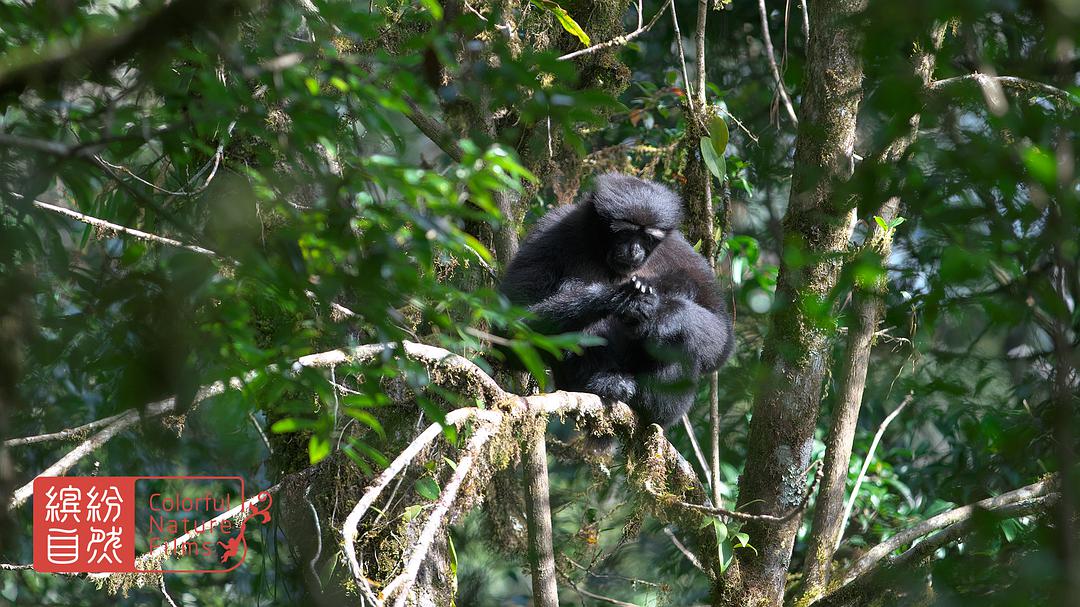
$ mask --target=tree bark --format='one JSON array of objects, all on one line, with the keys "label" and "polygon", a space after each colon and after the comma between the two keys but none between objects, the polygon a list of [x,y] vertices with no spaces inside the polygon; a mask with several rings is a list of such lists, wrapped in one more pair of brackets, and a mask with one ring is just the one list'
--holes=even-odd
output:
[{"label": "tree bark", "polygon": [[[837,185],[849,179],[852,171],[856,118],[861,96],[862,65],[854,16],[865,8],[865,0],[819,0],[810,6],[815,27],[810,35],[802,112],[797,138],[789,206],[784,221],[784,253],[776,294],[777,308],[773,314],[762,356],[763,375],[755,400],[748,442],[748,459],[740,484],[740,508],[753,513],[780,513],[798,504],[804,488],[824,375],[828,369],[830,337],[819,307],[828,302],[842,266],[841,255],[847,244],[853,205],[851,200],[834,200]],[[741,604],[780,605],[799,517],[777,524],[751,523],[744,528],[757,552],[741,553]]]},{"label": "tree bark", "polygon": [[853,441],[861,405],[874,333],[880,319],[882,304],[880,296],[874,293],[858,293],[854,304],[856,324],[849,329],[847,355],[844,366],[840,393],[826,446],[823,477],[816,504],[804,571],[801,600],[807,604],[822,594],[829,579],[829,568],[839,541],[844,518],[844,500]]},{"label": "tree bark", "polygon": [[[839,397],[835,407],[834,418],[827,441],[822,484],[817,498],[804,571],[799,604],[809,604],[822,594],[829,581],[829,567],[840,542],[846,516],[843,506],[852,446],[862,399],[874,333],[883,313],[882,296],[887,286],[882,282],[867,288],[856,287],[854,303],[856,325],[850,329]],[[933,26],[929,48],[914,55],[914,71],[925,89],[931,84],[936,60],[935,51],[940,48],[945,32],[945,23]],[[883,162],[897,162],[917,138],[921,115],[915,114],[910,120],[908,132],[890,145],[882,155]],[[882,266],[887,262],[891,251],[891,231],[876,227],[864,247],[879,256]],[[891,197],[882,204],[878,213],[887,223],[893,221],[899,213],[900,199]]]},{"label": "tree bark", "polygon": [[523,452],[523,466],[525,473],[527,522],[529,550],[528,555],[532,573],[533,605],[537,607],[559,607],[553,548],[551,513],[550,507],[545,428],[541,428],[526,438],[527,444]]}]

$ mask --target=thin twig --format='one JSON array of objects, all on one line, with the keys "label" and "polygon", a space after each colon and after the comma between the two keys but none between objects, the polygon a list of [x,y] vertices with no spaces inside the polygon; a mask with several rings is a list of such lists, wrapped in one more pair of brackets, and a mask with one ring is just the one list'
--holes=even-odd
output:
[{"label": "thin twig", "polygon": [[810,24],[808,9],[808,4],[809,0],[798,0],[798,3],[801,9],[802,15],[802,29],[804,40],[804,44],[809,45],[810,30],[809,32]]},{"label": "thin twig", "polygon": [[[721,516],[744,521],[758,521],[766,523],[781,523],[789,520],[804,510],[814,490],[822,475],[821,460],[816,460],[806,471],[817,468],[816,474],[799,503],[787,511],[777,515],[767,514],[753,514],[731,510],[719,507],[691,503],[676,499],[674,503],[681,507],[717,516]],[[646,491],[658,499],[671,501],[671,496],[661,494],[651,487],[650,481],[646,481]]]},{"label": "thin twig", "polygon": [[[92,226],[125,234],[144,240],[156,242],[217,258],[222,257],[215,252],[200,246],[187,244],[174,239],[161,236],[106,221],[68,209],[37,200],[31,201],[35,207],[53,212]],[[24,198],[19,193],[8,192],[16,198]]]},{"label": "thin twig", "polygon": [[310,498],[310,492],[312,487],[309,483],[304,492],[304,499],[308,506],[311,512],[315,529],[315,533],[317,544],[315,553],[308,563],[309,571],[321,590],[322,586],[322,581],[318,574],[316,566],[321,557],[323,548],[322,539],[322,532],[321,525],[317,509]]},{"label": "thin twig", "polygon": [[605,42],[599,43],[589,47],[560,56],[557,60],[567,60],[616,46],[624,45],[651,29],[659,19],[667,8],[672,4],[672,0],[665,0],[664,4],[654,16],[646,25],[626,34],[617,37]]},{"label": "thin twig", "polygon": [[732,120],[754,143],[758,143],[758,137],[751,132],[738,118],[723,107],[717,106],[717,109],[725,115],[732,119]]},{"label": "thin twig", "polygon": [[[35,199],[33,203],[35,207],[65,216],[69,218],[100,229],[129,235],[141,239],[183,249],[233,264],[237,262],[218,253],[200,246],[188,244],[177,240],[117,224]],[[328,306],[342,318],[352,318],[358,316],[355,312],[345,306],[332,302]],[[304,291],[305,295],[312,300],[318,302],[318,298],[313,291]],[[8,193],[14,197],[22,199],[23,195],[13,192]],[[213,176],[208,177],[207,184]]]},{"label": "thin twig", "polygon": [[171,607],[179,607],[175,602],[170,595],[166,586],[165,581],[164,574],[162,574],[160,578],[160,582],[159,586],[163,596],[169,605]]},{"label": "thin twig", "polygon": [[689,78],[681,33],[677,13],[676,6],[672,4],[671,12],[676,42],[683,79],[688,107],[692,115],[696,112],[695,107],[693,85]]},{"label": "thin twig", "polygon": [[798,121],[791,100],[787,92],[776,61],[774,49],[769,28],[767,9],[765,4],[765,0],[758,0],[758,5],[763,33],[763,40],[766,58],[775,81],[778,93],[789,117],[793,124],[797,127]]},{"label": "thin twig", "polygon": [[930,83],[927,88],[932,92],[937,92],[954,85],[969,82],[974,82],[985,88],[989,85],[996,84],[1021,91],[1039,94],[1046,97],[1055,99],[1075,105],[1080,104],[1080,97],[1054,86],[1036,81],[1012,76],[995,76],[977,72],[976,73],[939,80]]},{"label": "thin twig", "polygon": [[706,572],[704,567],[696,555],[695,555],[683,544],[669,527],[665,527],[664,531],[678,550],[698,569],[704,573]]},{"label": "thin twig", "polygon": [[82,438],[90,432],[97,429],[108,425],[124,414],[123,413],[96,420],[80,426],[51,433],[20,438],[9,439],[3,442],[4,446],[9,448],[26,445],[72,438]]},{"label": "thin twig", "polygon": [[270,454],[273,455],[273,449],[267,436],[257,418],[255,417],[254,412],[249,410],[248,413],[248,417],[256,429],[262,440],[267,447]]},{"label": "thin twig", "polygon": [[685,413],[682,417],[682,423],[691,443],[695,456],[702,471],[706,478],[707,484],[711,492],[713,481],[709,466],[706,462],[704,454],[699,444],[692,426],[687,415]]},{"label": "thin twig", "polygon": [[909,393],[902,401],[881,423],[873,439],[851,493],[845,505],[844,511],[841,517],[841,523],[834,544],[834,552],[839,546],[842,539],[856,499],[878,445],[887,427],[913,399],[913,393]]},{"label": "thin twig", "polygon": [[697,78],[695,94],[696,94],[698,106],[703,109],[706,104],[706,94],[705,90],[706,76],[705,53],[706,27],[709,0],[698,0],[698,5],[696,29],[695,34],[696,50],[696,74]]},{"label": "thin twig", "polygon": [[593,599],[593,600],[620,607],[641,607],[634,603],[630,603],[591,592],[582,588],[568,576],[560,570],[559,574],[572,588],[579,595]]}]

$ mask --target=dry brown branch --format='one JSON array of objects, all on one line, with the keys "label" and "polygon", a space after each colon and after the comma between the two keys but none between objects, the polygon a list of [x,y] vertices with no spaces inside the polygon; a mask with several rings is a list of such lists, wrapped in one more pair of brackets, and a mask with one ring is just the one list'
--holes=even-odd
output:
[{"label": "dry brown branch", "polygon": [[395,607],[405,607],[409,592],[432,543],[435,539],[436,535],[444,526],[451,508],[454,504],[461,486],[479,457],[484,446],[494,435],[495,429],[491,423],[475,430],[468,442],[464,454],[458,462],[451,477],[439,497],[416,543],[412,546],[403,572],[387,584],[384,589],[384,596],[389,597],[396,595]]},{"label": "dry brown branch", "polygon": [[985,90],[989,87],[1007,87],[1022,92],[1031,93],[1062,102],[1073,107],[1080,104],[1080,98],[1069,92],[1045,83],[1012,76],[997,76],[976,72],[976,73],[933,81],[926,86],[930,92],[940,92],[955,85],[973,82]]},{"label": "dry brown branch", "polygon": [[768,15],[765,0],[758,0],[758,5],[762,28],[763,41],[765,48],[765,55],[771,71],[782,103],[793,125],[798,126],[798,121],[792,103],[785,86],[776,61],[774,49],[769,28]]},{"label": "dry brown branch", "polygon": [[669,527],[665,527],[664,531],[675,546],[695,567],[704,573],[705,571],[703,566],[698,558],[683,544]]},{"label": "dry brown branch", "polygon": [[[220,258],[220,255],[213,251],[196,245],[190,245],[174,239],[161,236],[106,221],[68,209],[33,199],[33,205],[37,208],[61,215],[103,230],[129,235],[139,239],[168,245],[215,258]],[[15,197],[22,198],[22,196],[13,193]]]},{"label": "dry brown branch", "polygon": [[934,531],[971,519],[978,510],[997,511],[1023,503],[1052,493],[1057,483],[1056,475],[1036,483],[939,514],[893,536],[869,550],[846,571],[844,578],[845,584],[866,573],[880,561],[895,551]]},{"label": "dry brown branch", "polygon": [[70,439],[71,438],[81,438],[92,431],[112,423],[124,414],[117,414],[108,417],[92,421],[83,425],[51,433],[26,437],[9,439],[3,442],[4,447],[15,447],[46,442]]},{"label": "dry brown branch", "polygon": [[[1036,483],[939,514],[893,536],[864,553],[845,573],[841,584],[817,604],[823,607],[831,605],[844,605],[854,589],[871,582],[873,577],[884,568],[894,567],[914,562],[927,557],[936,549],[960,538],[971,529],[971,522],[977,512],[984,511],[1001,518],[1008,518],[1027,515],[1043,510],[1052,505],[1061,495],[1055,491],[1058,485],[1058,477],[1054,475]],[[936,534],[916,544],[897,556],[889,556],[898,550],[935,531]]]},{"label": "dry brown branch", "polygon": [[[131,409],[120,415],[107,426],[81,443],[37,476],[53,477],[62,475],[69,470],[84,457],[103,445],[121,432],[133,426],[144,417],[156,417],[175,409],[177,403],[175,397],[149,404],[142,413],[137,409]],[[33,493],[33,479],[16,490],[9,504],[9,508],[13,510],[26,502]],[[224,392],[226,388],[226,382],[220,381],[199,390],[193,400],[193,406],[208,398]],[[238,388],[241,384],[239,379],[232,379],[229,383]]]},{"label": "dry brown branch", "polygon": [[665,0],[664,4],[647,24],[628,33],[598,44],[560,56],[558,60],[567,60],[609,48],[626,44],[652,28],[672,2],[672,0]]},{"label": "dry brown branch", "polygon": [[[234,260],[222,256],[214,251],[195,245],[188,244],[177,240],[110,222],[88,215],[34,199],[32,204],[37,208],[61,215],[97,228],[107,233],[115,232],[132,236],[144,240],[179,248],[224,261],[230,264],[236,264]],[[345,306],[332,302],[328,305],[340,318],[353,318],[357,316],[355,312]],[[313,301],[318,301],[317,295],[310,290],[303,293]],[[24,198],[19,194],[10,191],[9,194],[17,198]],[[213,171],[205,183],[208,184],[213,177]]]},{"label": "dry brown branch", "polygon": [[864,461],[840,519],[840,524],[833,542],[833,553],[839,545],[842,539],[856,499],[871,462],[882,437],[888,426],[913,399],[913,394],[909,393],[895,409],[882,421],[877,430],[866,455]]}]

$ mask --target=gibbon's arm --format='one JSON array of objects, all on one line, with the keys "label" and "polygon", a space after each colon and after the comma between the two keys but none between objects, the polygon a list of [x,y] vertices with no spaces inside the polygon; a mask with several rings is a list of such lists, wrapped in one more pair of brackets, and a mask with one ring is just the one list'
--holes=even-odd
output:
[{"label": "gibbon's arm", "polygon": [[563,282],[555,292],[527,308],[539,317],[540,321],[536,328],[556,332],[578,331],[598,321],[621,308],[630,297],[629,291],[622,286],[596,282],[588,282],[578,279],[571,279]]},{"label": "gibbon's arm", "polygon": [[679,346],[684,350],[695,373],[706,373],[718,369],[730,355],[733,343],[732,326],[726,314],[712,312],[687,297],[678,295],[662,298],[657,314],[652,320],[652,325],[646,332],[647,336],[660,342]]}]

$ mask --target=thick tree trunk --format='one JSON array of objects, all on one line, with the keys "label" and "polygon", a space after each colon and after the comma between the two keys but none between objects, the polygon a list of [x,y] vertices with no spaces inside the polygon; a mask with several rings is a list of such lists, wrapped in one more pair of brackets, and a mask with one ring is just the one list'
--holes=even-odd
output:
[{"label": "thick tree trunk", "polygon": [[[852,446],[862,399],[874,333],[883,313],[882,294],[886,288],[883,278],[878,285],[857,285],[854,303],[856,324],[850,330],[840,392],[827,442],[822,483],[817,499],[798,604],[809,604],[821,596],[829,582],[829,571],[845,522],[846,512],[843,506]],[[924,88],[930,85],[936,60],[935,51],[940,48],[946,28],[943,22],[932,29],[929,48],[915,54],[913,70]],[[882,162],[895,162],[900,160],[917,137],[920,115],[911,116],[908,132],[890,145],[882,155]],[[863,247],[878,255],[882,266],[887,262],[891,251],[891,231],[876,227]],[[894,196],[883,203],[877,214],[887,222],[892,222],[899,213],[900,200]]]},{"label": "thick tree trunk", "polygon": [[[865,0],[820,0],[811,4],[813,27],[808,46],[808,59],[789,205],[784,221],[784,255],[776,293],[777,305],[762,356],[763,374],[756,398],[748,443],[748,459],[740,484],[740,509],[757,513],[780,513],[798,505],[804,488],[823,381],[828,365],[831,334],[819,304],[827,302],[839,276],[853,208],[850,200],[835,200],[837,185],[851,177],[856,118],[861,96],[862,66],[854,17],[864,8]],[[798,516],[780,524],[750,523],[745,528],[757,553],[741,554],[741,605],[781,605],[784,585],[799,520]]]}]

